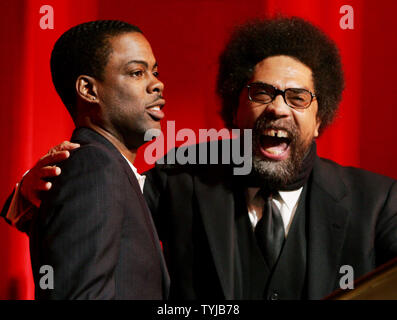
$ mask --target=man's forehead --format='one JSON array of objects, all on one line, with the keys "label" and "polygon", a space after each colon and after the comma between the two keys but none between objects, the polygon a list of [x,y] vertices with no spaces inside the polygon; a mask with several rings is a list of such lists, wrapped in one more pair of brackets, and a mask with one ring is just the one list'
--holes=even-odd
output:
[{"label": "man's forehead", "polygon": [[310,68],[298,60],[293,57],[282,55],[278,56],[274,56],[266,58],[261,61],[255,66],[251,81],[262,82],[268,83],[280,88],[281,89],[288,87],[299,87],[309,89],[313,88],[312,72]]},{"label": "man's forehead", "polygon": [[133,32],[131,33],[127,33],[116,36],[109,39],[112,47],[112,52],[110,53],[109,60],[126,65],[136,63],[145,63],[152,66],[156,63],[150,44],[142,34],[137,32]]},{"label": "man's forehead", "polygon": [[[124,65],[128,67],[130,65],[138,64],[143,66],[147,68],[151,67],[148,62],[149,61],[143,60],[138,60],[131,57],[131,60],[127,61]],[[158,67],[158,64],[156,60],[153,65],[153,69],[154,68]]]}]

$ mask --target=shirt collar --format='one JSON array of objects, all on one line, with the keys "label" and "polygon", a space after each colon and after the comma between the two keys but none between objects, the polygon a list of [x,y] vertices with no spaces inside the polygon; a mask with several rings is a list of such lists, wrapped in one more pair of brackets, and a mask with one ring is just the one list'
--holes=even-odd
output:
[{"label": "shirt collar", "polygon": [[[302,191],[303,187],[299,188],[299,189],[291,191],[279,191],[277,195],[274,196],[275,200],[282,201],[287,206],[289,210],[292,210],[296,204]],[[261,188],[255,187],[251,187],[247,189],[247,197],[248,203],[251,203],[257,195],[257,194],[260,189]]]},{"label": "shirt collar", "polygon": [[278,193],[280,198],[288,208],[290,210],[292,210],[295,206],[303,189],[303,187],[299,188],[299,189],[291,191],[279,191]]}]

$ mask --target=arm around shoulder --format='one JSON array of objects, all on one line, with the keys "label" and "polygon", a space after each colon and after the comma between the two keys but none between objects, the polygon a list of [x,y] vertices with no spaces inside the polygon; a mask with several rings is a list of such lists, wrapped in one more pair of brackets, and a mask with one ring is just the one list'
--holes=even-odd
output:
[{"label": "arm around shoulder", "polygon": [[18,229],[19,231],[27,233],[30,227],[31,220],[34,215],[38,213],[38,208],[28,201],[21,195],[20,188],[20,183],[17,183],[15,188],[7,199],[2,208],[0,216],[4,218],[10,225]]},{"label": "arm around shoulder", "polygon": [[[117,170],[115,160],[99,148],[88,146],[78,150],[63,164],[62,175],[55,180],[51,189],[42,203],[39,214],[32,225],[31,236],[31,246],[32,264],[36,286],[36,294],[37,298],[54,299],[110,299],[115,298],[115,270],[118,258],[123,217],[119,196],[120,192],[121,171]],[[50,265],[54,271],[54,290],[41,290],[38,286],[40,275],[39,270],[42,265]]]}]

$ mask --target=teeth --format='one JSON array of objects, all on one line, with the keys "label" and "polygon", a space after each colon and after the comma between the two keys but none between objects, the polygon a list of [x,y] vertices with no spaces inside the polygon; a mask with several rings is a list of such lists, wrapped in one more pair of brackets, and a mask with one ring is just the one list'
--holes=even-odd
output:
[{"label": "teeth", "polygon": [[275,155],[279,155],[284,151],[279,149],[273,148],[267,148],[266,151],[271,154]]},{"label": "teeth", "polygon": [[265,130],[264,134],[268,136],[271,136],[281,138],[288,138],[288,134],[285,130],[281,130],[267,129],[269,130]]},{"label": "teeth", "polygon": [[151,107],[150,109],[156,111],[160,111],[160,107],[158,106],[153,106],[155,107]]}]

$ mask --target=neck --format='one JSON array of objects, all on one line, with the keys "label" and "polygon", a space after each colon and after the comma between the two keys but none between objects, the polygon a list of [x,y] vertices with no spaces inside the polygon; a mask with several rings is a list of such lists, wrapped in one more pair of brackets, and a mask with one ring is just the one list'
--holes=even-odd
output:
[{"label": "neck", "polygon": [[76,127],[86,127],[91,129],[100,134],[115,146],[117,150],[133,164],[136,157],[137,152],[137,148],[131,149],[127,148],[127,146],[115,135],[108,130],[92,122],[89,116],[81,118],[76,123]]}]

